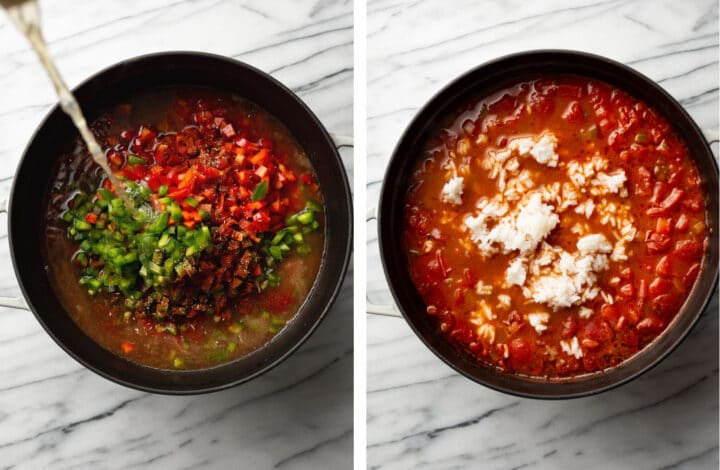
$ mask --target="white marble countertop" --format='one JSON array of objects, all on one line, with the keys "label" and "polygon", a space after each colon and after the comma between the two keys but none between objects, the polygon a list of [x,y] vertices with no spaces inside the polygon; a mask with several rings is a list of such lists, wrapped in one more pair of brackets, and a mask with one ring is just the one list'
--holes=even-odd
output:
[{"label": "white marble countertop", "polygon": [[[628,385],[594,397],[569,401],[547,402],[514,398],[471,383],[440,362],[419,340],[402,319],[368,315],[368,467],[386,469],[526,469],[602,468],[623,469],[718,468],[718,294],[689,338],[660,366]],[[573,1],[463,0],[375,0],[368,3],[368,206],[376,204],[385,166],[397,139],[418,108],[446,83],[475,65],[508,53],[538,48],[568,48],[598,53],[629,64],[657,81],[682,103],[702,128],[718,129],[718,9],[716,0]],[[378,258],[375,221],[368,222],[368,298],[378,304],[391,301]],[[717,156],[717,141],[712,145]]]},{"label": "white marble countertop", "polygon": [[[351,468],[353,419],[352,276],[350,272],[337,303],[314,336],[286,362],[255,381],[227,391],[195,397],[168,397],[146,394],[119,386],[89,372],[65,354],[44,332],[30,312],[0,309],[0,468],[176,468]],[[292,1],[282,6],[261,0],[133,0],[121,1],[103,0],[41,0],[45,33],[60,68],[71,87],[106,66],[132,56],[164,50],[198,50],[232,56],[265,70],[297,92],[334,134],[352,135],[352,1]],[[18,160],[32,133],[57,98],[25,41],[0,12],[0,190],[6,192]],[[0,222],[0,295],[19,295],[9,258],[5,216]],[[342,149],[347,168],[352,171],[352,150]]]}]

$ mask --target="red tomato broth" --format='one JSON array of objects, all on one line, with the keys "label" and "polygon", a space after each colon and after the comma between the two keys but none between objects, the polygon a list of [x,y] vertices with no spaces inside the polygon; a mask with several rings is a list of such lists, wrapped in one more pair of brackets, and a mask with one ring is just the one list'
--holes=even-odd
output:
[{"label": "red tomato broth", "polygon": [[[404,242],[408,256],[411,278],[428,307],[427,313],[436,318],[439,333],[484,364],[517,374],[547,378],[572,376],[598,371],[622,363],[655,339],[670,324],[690,292],[699,271],[708,240],[704,195],[697,169],[681,139],[663,117],[643,103],[612,86],[587,78],[565,76],[519,83],[488,96],[468,101],[466,106],[443,118],[428,140],[421,160],[410,177],[410,188],[406,197]],[[549,131],[557,137],[558,168],[549,168],[530,158],[522,159],[521,168],[529,171],[538,187],[562,181],[569,161],[588,162],[597,152],[606,158],[610,168],[625,171],[628,197],[623,199],[617,194],[603,195],[607,202],[628,204],[637,234],[626,246],[627,261],[611,262],[608,270],[597,273],[597,287],[611,296],[613,304],[598,296],[579,305],[550,311],[546,331],[536,331],[525,316],[541,306],[524,296],[521,287],[505,283],[505,270],[516,253],[496,253],[489,259],[482,256],[470,239],[462,219],[475,210],[476,201],[495,196],[499,190],[482,163],[490,153],[504,150],[512,138],[538,136]],[[610,230],[596,217],[588,217],[570,210],[561,213],[558,224],[544,241],[571,252],[579,238],[569,230],[581,222],[587,224],[590,233],[608,234]],[[471,321],[478,302],[485,298],[474,289],[478,281],[493,287],[493,320],[486,320],[494,328],[493,341],[482,335]],[[460,205],[452,206],[441,200],[443,186],[457,171],[466,181]],[[581,359],[561,351],[560,342],[576,337],[583,354]],[[511,298],[511,307],[504,309],[495,303],[498,292]],[[580,318],[579,306],[593,309],[590,318]]]},{"label": "red tomato broth", "polygon": [[[233,299],[215,315],[199,315],[184,322],[176,335],[158,331],[156,321],[136,315],[126,319],[127,308],[121,295],[102,293],[91,297],[79,282],[81,269],[70,261],[78,246],[66,237],[67,226],[60,217],[69,199],[80,190],[92,191],[102,183],[101,174],[79,142],[72,154],[62,155],[48,207],[45,254],[52,285],[62,304],[81,329],[103,347],[132,361],[153,367],[194,369],[214,366],[246,355],[270,341],[293,317],[307,296],[319,269],[323,246],[322,230],[304,235],[309,254],[291,254],[275,267],[280,283],[261,292],[249,292]],[[303,207],[308,200],[323,201],[311,164],[298,142],[278,120],[251,102],[231,95],[206,89],[185,87],[160,89],[135,96],[111,110],[92,124],[93,131],[106,147],[111,166],[130,180],[143,181],[154,191],[162,184],[169,185],[168,194],[180,203],[196,193],[178,194],[180,183],[172,178],[173,165],[183,165],[183,155],[171,155],[163,162],[158,156],[157,147],[180,130],[216,126],[225,139],[232,141],[235,132],[245,140],[236,144],[249,150],[250,155],[268,147],[297,179],[278,192],[272,186],[267,193],[275,198],[260,210],[254,205],[254,214],[267,210],[268,216],[259,222],[256,216],[249,217],[244,229],[251,235],[282,225],[283,214],[291,213]],[[231,199],[234,187],[199,202],[213,204],[214,211],[223,198]],[[194,208],[183,203],[183,223],[187,226],[195,221]],[[148,165],[132,165],[126,160],[128,146],[132,153],[148,160]],[[236,213],[216,213],[209,222],[216,228]],[[283,198],[287,199],[283,211],[275,213],[271,206]],[[207,138],[199,131],[195,141],[190,140],[188,145],[202,144]],[[212,122],[213,114],[224,118],[222,123]],[[198,109],[207,109],[207,116],[199,116]],[[207,190],[210,185],[198,185],[198,191]],[[162,164],[162,171],[153,171]]]}]

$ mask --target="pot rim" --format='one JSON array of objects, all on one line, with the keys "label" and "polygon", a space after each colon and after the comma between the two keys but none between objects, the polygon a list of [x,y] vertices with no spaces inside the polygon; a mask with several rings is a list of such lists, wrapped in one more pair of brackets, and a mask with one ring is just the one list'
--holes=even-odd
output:
[{"label": "pot rim", "polygon": [[[251,374],[207,386],[197,386],[175,389],[151,386],[126,380],[109,372],[103,367],[82,358],[70,347],[60,340],[52,328],[48,326],[28,292],[19,268],[20,262],[17,258],[14,241],[13,220],[13,206],[18,182],[17,176],[33,143],[41,133],[53,115],[62,111],[58,102],[47,112],[32,134],[22,152],[14,173],[7,206],[8,240],[13,268],[22,294],[34,316],[49,336],[71,357],[88,369],[110,381],[134,389],[146,392],[165,395],[197,395],[224,390],[252,380],[268,372],[287,359],[313,334],[323,321],[339,295],[348,269],[352,253],[353,239],[353,216],[352,195],[346,171],[337,147],[324,126],[307,104],[294,92],[269,74],[253,66],[234,58],[205,52],[176,50],[151,53],[127,58],[103,68],[82,81],[71,90],[73,94],[109,73],[121,68],[146,62],[145,68],[154,60],[171,57],[186,58],[194,58],[227,63],[244,69],[257,76],[268,84],[281,90],[287,97],[301,107],[332,150],[340,170],[340,190],[347,196],[343,205],[348,214],[347,239],[341,256],[327,256],[327,242],[323,247],[323,261],[308,294],[308,298],[314,290],[319,287],[316,283],[323,269],[329,269],[325,259],[335,259],[334,263],[341,263],[337,281],[328,289],[329,293],[321,310],[309,325],[297,324],[297,328],[306,328],[301,337],[288,348]],[[159,369],[132,362],[111,353],[124,361],[151,371],[181,377],[222,367],[235,361],[208,368],[184,370]],[[243,358],[262,351],[265,345],[242,357]],[[306,298],[297,311],[303,309]],[[276,116],[278,120],[283,123],[282,116]]]},{"label": "pot rim", "polygon": [[[386,233],[385,208],[398,203],[387,199],[403,175],[389,174],[394,162],[412,157],[400,153],[404,144],[415,136],[415,127],[423,126],[426,120],[421,120],[427,114],[441,114],[453,100],[457,99],[465,80],[490,68],[500,66],[510,67],[512,61],[547,61],[551,58],[568,62],[579,58],[595,62],[596,67],[612,68],[619,74],[640,80],[650,87],[675,109],[685,116],[696,135],[701,137],[704,148],[712,163],[715,175],[719,175],[718,164],[708,143],[697,124],[678,101],[653,80],[629,66],[606,57],[581,51],[561,49],[537,49],[508,54],[489,60],[457,76],[431,96],[414,115],[401,135],[387,164],[380,192],[377,216],[377,230],[380,255],[384,273],[393,298],[404,319],[422,343],[449,367],[474,382],[500,392],[525,398],[556,400],[576,398],[594,395],[616,388],[637,378],[655,367],[680,345],[698,322],[707,307],[718,284],[718,264],[701,263],[702,268],[693,288],[687,298],[686,303],[693,295],[704,271],[712,270],[713,281],[702,295],[700,306],[693,314],[693,318],[671,345],[658,353],[649,363],[619,380],[581,392],[563,392],[562,388],[568,381],[541,380],[516,374],[501,372],[485,365],[478,364],[494,376],[502,375],[513,383],[512,387],[494,384],[463,368],[454,360],[441,352],[431,343],[428,337],[413,320],[414,316],[403,304],[392,279],[395,273],[389,259],[393,255],[390,240],[384,240],[391,235]],[[576,377],[575,383],[593,380],[613,371],[644,353],[652,352],[656,342],[673,328],[676,319],[680,316],[680,311],[659,336],[632,356],[614,367]],[[514,389],[517,385],[530,386],[535,383],[544,387],[549,384],[557,390],[551,394]],[[579,72],[575,75],[593,78],[591,74]],[[573,75],[569,72],[555,72],[556,75]],[[712,243],[718,244],[718,237],[710,237]],[[688,135],[681,135],[687,140]]]}]

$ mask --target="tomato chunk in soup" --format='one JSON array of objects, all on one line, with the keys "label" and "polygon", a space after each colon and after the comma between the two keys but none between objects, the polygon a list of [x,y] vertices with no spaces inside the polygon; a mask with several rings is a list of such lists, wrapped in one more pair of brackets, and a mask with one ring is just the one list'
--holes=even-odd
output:
[{"label": "tomato chunk in soup", "polygon": [[405,203],[404,241],[412,280],[427,305],[427,314],[436,317],[438,332],[488,366],[523,375],[547,377],[570,376],[598,371],[619,364],[639,351],[666,329],[688,296],[700,270],[709,235],[702,181],[685,144],[664,117],[641,101],[606,83],[579,77],[564,76],[519,83],[488,96],[472,100],[439,123],[411,175]]}]

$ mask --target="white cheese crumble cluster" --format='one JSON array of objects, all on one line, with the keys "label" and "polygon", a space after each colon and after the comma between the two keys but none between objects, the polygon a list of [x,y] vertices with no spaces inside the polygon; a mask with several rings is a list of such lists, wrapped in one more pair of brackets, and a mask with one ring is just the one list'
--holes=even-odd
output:
[{"label": "white cheese crumble cluster", "polygon": [[[581,304],[600,296],[612,303],[612,298],[597,286],[597,274],[609,268],[609,263],[627,260],[625,247],[637,235],[629,205],[608,201],[609,195],[627,198],[626,176],[622,168],[610,172],[607,159],[597,155],[584,162],[573,161],[561,163],[557,151],[558,140],[553,133],[545,132],[537,138],[519,137],[510,139],[505,149],[498,151],[488,150],[480,163],[497,186],[498,194],[491,198],[481,198],[476,204],[475,210],[463,218],[464,227],[483,258],[489,258],[499,253],[515,255],[509,262],[505,274],[505,288],[519,286],[528,302],[544,305],[548,310],[527,314],[526,319],[539,335],[546,331],[551,311],[578,306],[579,318],[589,318],[594,312]],[[571,252],[545,241],[560,223],[562,214],[569,210],[583,217],[587,222],[578,222],[569,229],[577,238],[575,250]],[[481,300],[471,320],[478,328],[478,335],[492,343],[496,334],[490,322],[494,316],[488,301]],[[536,182],[531,171],[523,168],[522,161],[529,158],[566,176],[566,181],[541,184]],[[442,190],[442,201],[454,205],[462,204],[464,178],[455,176],[448,180]],[[562,342],[561,347],[566,354],[581,358],[583,353],[576,337]],[[591,233],[590,220],[596,221],[610,229],[611,240],[601,233]],[[479,282],[475,289],[478,294],[487,297],[493,294],[493,287]],[[509,308],[510,297],[500,292],[496,308]]]}]

